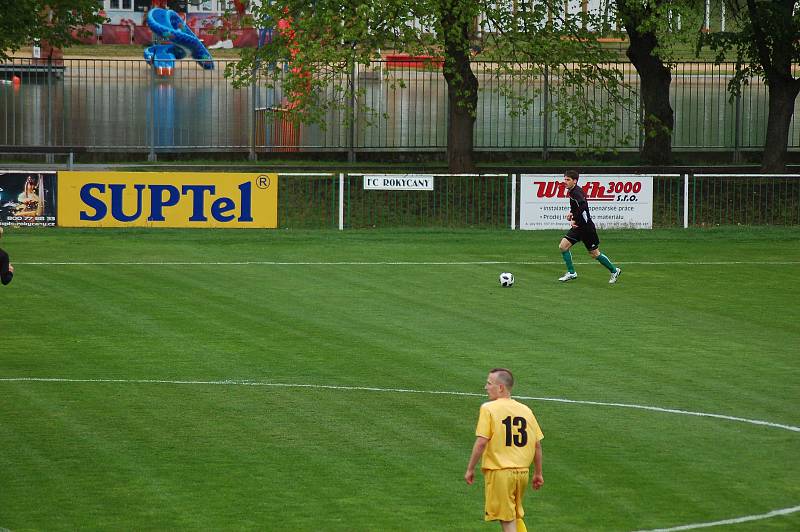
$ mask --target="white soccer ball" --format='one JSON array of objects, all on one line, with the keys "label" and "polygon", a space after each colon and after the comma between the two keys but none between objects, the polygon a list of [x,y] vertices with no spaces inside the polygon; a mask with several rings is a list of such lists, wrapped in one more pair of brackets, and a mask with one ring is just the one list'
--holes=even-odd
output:
[{"label": "white soccer ball", "polygon": [[502,272],[499,277],[499,281],[502,287],[509,287],[513,286],[514,282],[514,275],[509,272]]}]

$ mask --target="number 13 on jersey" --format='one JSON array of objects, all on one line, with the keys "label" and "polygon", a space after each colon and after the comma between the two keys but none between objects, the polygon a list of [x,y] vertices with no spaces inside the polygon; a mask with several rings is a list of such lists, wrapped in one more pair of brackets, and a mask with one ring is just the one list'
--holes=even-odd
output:
[{"label": "number 13 on jersey", "polygon": [[506,429],[505,438],[505,445],[508,447],[512,446],[523,447],[528,443],[527,423],[524,417],[513,417],[509,416],[502,420],[502,422]]}]

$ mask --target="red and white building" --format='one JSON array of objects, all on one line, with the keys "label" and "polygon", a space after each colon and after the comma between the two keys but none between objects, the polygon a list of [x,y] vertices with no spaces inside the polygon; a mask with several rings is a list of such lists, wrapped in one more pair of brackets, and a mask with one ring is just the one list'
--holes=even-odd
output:
[{"label": "red and white building", "polygon": [[[237,13],[237,4],[241,7],[245,4],[261,4],[256,0],[246,2],[230,0],[104,0],[101,14],[107,18],[106,23],[96,28],[91,37],[80,40],[88,44],[129,44],[148,45],[152,40],[152,35],[146,23],[147,11],[153,8],[168,8],[180,14],[184,19],[191,30],[207,45],[212,45],[223,39],[230,39],[235,47],[247,47],[256,46],[258,42],[257,30],[250,27],[241,27],[236,21],[236,17],[223,20],[221,16],[225,13]],[[218,31],[224,27],[225,31]]]},{"label": "red and white building", "polygon": [[226,11],[235,12],[235,6],[233,0],[103,0],[103,9],[111,24],[118,24],[122,22],[131,20],[137,24],[142,24],[146,11],[153,7],[165,7],[180,13],[184,13],[188,15],[220,15]]}]

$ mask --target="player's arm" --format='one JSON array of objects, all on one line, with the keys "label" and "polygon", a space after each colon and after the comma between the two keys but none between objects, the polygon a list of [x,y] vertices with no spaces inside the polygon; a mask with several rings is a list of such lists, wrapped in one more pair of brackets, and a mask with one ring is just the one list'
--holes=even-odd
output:
[{"label": "player's arm", "polygon": [[0,281],[3,285],[7,285],[12,281],[14,269],[13,266],[9,264],[8,266],[8,270],[0,272]]},{"label": "player's arm", "polygon": [[474,480],[474,470],[489,441],[486,437],[478,436],[476,438],[464,477],[466,482],[471,485]]},{"label": "player's arm", "polygon": [[544,483],[542,469],[542,462],[543,456],[542,451],[541,440],[537,441],[535,446],[534,465],[534,472],[532,480],[532,486],[534,490],[540,489]]},{"label": "player's arm", "polygon": [[6,285],[10,283],[13,277],[14,268],[9,262],[8,255],[2,250],[0,250],[0,283]]},{"label": "player's arm", "polygon": [[572,194],[571,198],[575,203],[575,212],[571,221],[580,226],[586,225],[588,218],[588,202],[586,197],[582,190],[578,190]]},{"label": "player's arm", "polygon": [[581,211],[580,219],[579,223],[580,225],[584,225],[588,224],[588,204],[584,204],[584,205]]}]

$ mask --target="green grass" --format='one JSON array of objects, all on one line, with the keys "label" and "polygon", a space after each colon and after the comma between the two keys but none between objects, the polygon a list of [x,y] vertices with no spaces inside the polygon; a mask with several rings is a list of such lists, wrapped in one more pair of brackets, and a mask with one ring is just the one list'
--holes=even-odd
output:
[{"label": "green grass", "polygon": [[[79,44],[68,47],[64,51],[65,56],[72,57],[86,57],[102,59],[109,58],[107,59],[122,57],[140,57],[143,51],[148,45],[110,45],[106,44],[90,45]],[[216,59],[239,59],[239,50],[235,49],[213,49],[212,56]]]},{"label": "green grass", "polygon": [[[375,231],[99,230],[7,230],[1,244],[18,268],[13,284],[0,288],[0,377],[252,382],[471,392],[474,396],[322,388],[204,384],[0,381],[0,527],[15,530],[150,530],[183,529],[361,530],[496,530],[482,521],[482,482],[467,487],[462,478],[472,443],[485,374],[493,366],[507,366],[517,374],[516,396],[648,405],[800,425],[799,313],[796,302],[800,257],[796,228],[724,228],[709,230],[605,231],[602,247],[625,271],[618,286],[607,285],[608,273],[576,249],[579,279],[566,285],[554,281],[563,271],[555,232],[408,230]],[[544,488],[526,497],[528,528],[547,531],[649,529],[759,514],[800,504],[798,432],[725,420],[605,406],[526,399],[544,428]],[[799,530],[800,513],[726,527],[735,530]],[[517,286],[502,290],[496,276],[505,269],[516,274]],[[211,264],[211,262],[285,261],[292,264]],[[506,261],[514,264],[453,264],[477,261]],[[374,264],[382,261],[450,264]],[[200,263],[148,265],[121,262]]]}]

